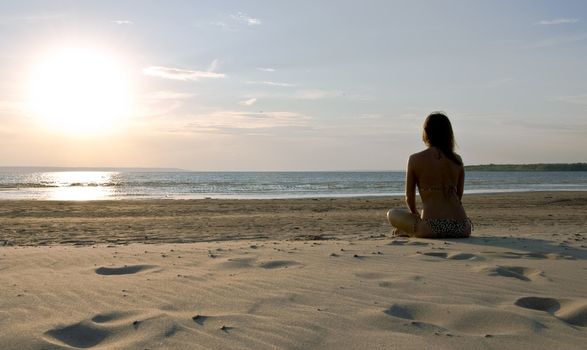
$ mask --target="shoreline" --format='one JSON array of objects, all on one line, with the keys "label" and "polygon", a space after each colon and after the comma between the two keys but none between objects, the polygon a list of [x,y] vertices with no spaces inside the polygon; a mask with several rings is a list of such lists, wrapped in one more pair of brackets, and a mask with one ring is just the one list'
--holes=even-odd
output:
[{"label": "shoreline", "polygon": [[[376,199],[392,197],[404,196],[404,192],[392,192],[388,194],[372,193],[352,194],[320,194],[293,196],[286,195],[273,197],[269,195],[268,196],[244,195],[240,196],[236,195],[209,194],[203,195],[168,197],[151,197],[139,195],[115,198],[83,199],[59,199],[37,198],[0,198],[0,202],[24,201],[71,202],[97,202],[120,201],[175,201],[220,200],[295,200],[322,199],[362,199],[369,198]],[[464,192],[464,196],[480,195],[505,194],[567,192],[587,192],[587,189],[504,189],[502,190],[470,190]],[[2,188],[0,192],[14,190],[10,188]]]}]

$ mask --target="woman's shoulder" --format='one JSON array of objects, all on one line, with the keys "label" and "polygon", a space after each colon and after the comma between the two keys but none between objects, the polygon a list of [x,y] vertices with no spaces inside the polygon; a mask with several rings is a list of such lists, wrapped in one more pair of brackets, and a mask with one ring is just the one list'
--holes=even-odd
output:
[{"label": "woman's shoulder", "polygon": [[425,157],[429,152],[430,154],[430,149],[428,148],[429,149],[425,149],[419,152],[414,153],[410,155],[410,158],[420,158]]},{"label": "woman's shoulder", "polygon": [[[427,148],[419,152],[414,153],[409,156],[408,163],[413,165],[420,164],[429,164],[431,160],[435,159],[439,159],[438,153],[439,151],[431,148]],[[461,156],[455,153],[454,152],[454,156],[460,161],[460,164],[457,164],[453,161],[451,161],[454,165],[463,168],[463,162]]]},{"label": "woman's shoulder", "polygon": [[416,168],[420,169],[421,167],[427,165],[425,164],[429,162],[427,160],[429,157],[427,148],[426,150],[411,154],[408,159],[408,168],[415,170]]},{"label": "woman's shoulder", "polygon": [[416,161],[425,159],[429,157],[430,157],[430,152],[431,154],[430,148],[429,148],[422,150],[422,151],[411,154],[409,158],[410,161]]},{"label": "woman's shoulder", "polygon": [[464,168],[464,163],[461,156],[459,154],[455,153],[454,152],[455,157],[460,161],[460,165],[458,165],[462,168]]}]

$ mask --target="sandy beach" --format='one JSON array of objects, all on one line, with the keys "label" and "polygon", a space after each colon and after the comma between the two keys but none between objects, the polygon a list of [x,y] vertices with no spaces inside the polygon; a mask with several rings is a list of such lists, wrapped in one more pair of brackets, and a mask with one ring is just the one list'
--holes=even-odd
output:
[{"label": "sandy beach", "polygon": [[35,201],[2,201],[0,209],[0,349],[472,349],[582,349],[587,339],[587,192],[538,192],[467,195],[463,203],[476,228],[471,239],[425,240],[392,237],[384,215],[389,208],[403,205],[402,197],[268,200],[174,200],[67,202]]}]

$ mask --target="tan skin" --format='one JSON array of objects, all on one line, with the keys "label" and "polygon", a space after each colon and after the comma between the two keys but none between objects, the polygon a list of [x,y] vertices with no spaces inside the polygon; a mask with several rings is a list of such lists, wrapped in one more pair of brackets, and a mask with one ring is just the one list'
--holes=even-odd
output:
[{"label": "tan skin", "polygon": [[[411,155],[408,161],[406,179],[406,203],[409,209],[393,209],[387,212],[388,221],[396,228],[395,234],[434,239],[435,235],[430,226],[420,219],[447,219],[466,220],[467,216],[461,202],[464,185],[464,168],[447,157],[438,149],[434,147],[429,147],[424,151]],[[416,206],[416,188],[418,188],[422,201],[423,207],[422,214],[418,213]]]}]

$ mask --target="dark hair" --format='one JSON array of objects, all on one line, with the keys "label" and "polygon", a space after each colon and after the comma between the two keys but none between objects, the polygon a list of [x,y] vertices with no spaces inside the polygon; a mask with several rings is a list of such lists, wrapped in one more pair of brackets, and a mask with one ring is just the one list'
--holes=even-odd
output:
[{"label": "dark hair", "polygon": [[463,166],[463,163],[459,156],[456,155],[454,151],[455,143],[452,126],[447,116],[441,112],[432,112],[426,119],[423,126],[423,140],[428,146],[432,146],[437,148],[447,157],[459,165]]}]

